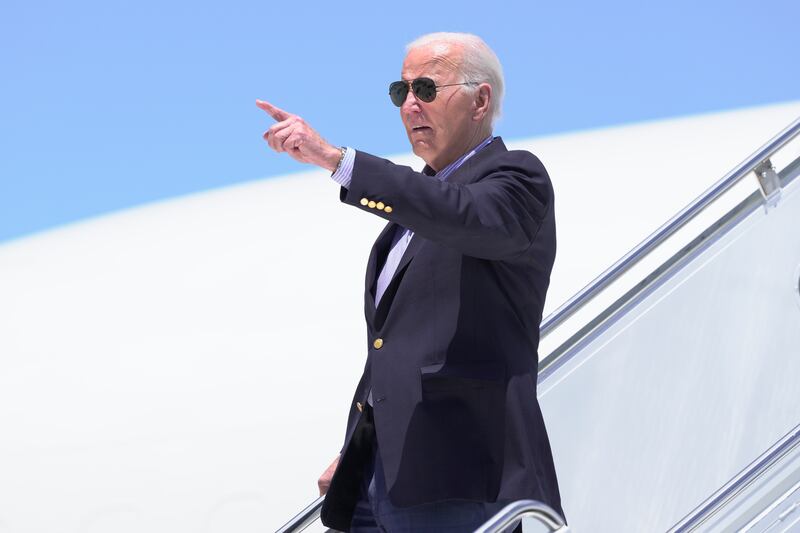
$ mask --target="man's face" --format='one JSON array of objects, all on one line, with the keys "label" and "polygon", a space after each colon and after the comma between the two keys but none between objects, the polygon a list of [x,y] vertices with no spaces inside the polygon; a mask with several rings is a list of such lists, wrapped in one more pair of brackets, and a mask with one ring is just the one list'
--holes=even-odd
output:
[{"label": "man's face", "polygon": [[[414,152],[437,172],[463,154],[476,142],[481,140],[476,138],[480,124],[474,120],[476,105],[470,86],[459,85],[438,89],[434,100],[428,103],[418,100],[410,90],[400,110],[402,120]],[[462,52],[458,45],[435,43],[410,50],[404,61],[401,77],[408,81],[421,77],[431,78],[437,86],[465,82],[459,70]]]}]

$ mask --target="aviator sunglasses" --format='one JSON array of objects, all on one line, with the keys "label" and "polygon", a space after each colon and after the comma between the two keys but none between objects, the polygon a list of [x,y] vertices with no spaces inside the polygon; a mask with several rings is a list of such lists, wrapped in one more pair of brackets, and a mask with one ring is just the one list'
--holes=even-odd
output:
[{"label": "aviator sunglasses", "polygon": [[389,86],[389,93],[392,103],[400,108],[406,99],[410,87],[416,98],[423,102],[429,103],[435,99],[438,89],[448,87],[462,85],[474,85],[476,82],[466,82],[442,85],[437,86],[432,79],[425,77],[421,77],[416,79],[408,81],[403,80],[392,82]]}]

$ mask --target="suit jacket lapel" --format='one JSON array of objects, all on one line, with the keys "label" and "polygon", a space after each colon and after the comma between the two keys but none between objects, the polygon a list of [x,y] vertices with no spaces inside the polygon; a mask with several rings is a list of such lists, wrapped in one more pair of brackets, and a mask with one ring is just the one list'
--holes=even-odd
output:
[{"label": "suit jacket lapel", "polygon": [[[391,305],[396,290],[396,286],[405,269],[424,242],[420,236],[414,235],[404,253],[381,300],[377,309],[375,305],[375,289],[377,277],[384,264],[396,230],[399,226],[391,221],[384,229],[376,241],[370,255],[366,280],[366,306],[371,323],[378,322],[382,323],[388,311],[387,307]],[[474,165],[493,152],[499,150],[506,151],[506,148],[500,137],[495,137],[492,142],[466,161],[447,178],[447,182],[466,184],[474,180],[476,176],[473,170]],[[426,165],[422,172],[428,175],[434,174],[433,170]]]},{"label": "suit jacket lapel", "polygon": [[[373,324],[378,329],[382,328],[390,309],[393,304],[397,290],[405,273],[405,270],[413,258],[424,242],[422,237],[414,235],[411,239],[401,258],[393,275],[382,296],[373,316]],[[374,303],[374,292],[372,296]]]},{"label": "suit jacket lapel", "polygon": [[381,232],[373,245],[368,261],[365,283],[366,308],[371,315],[375,310],[375,284],[379,270],[383,266],[391,244],[392,238],[398,225],[390,221]]},{"label": "suit jacket lapel", "polygon": [[408,246],[404,252],[398,265],[396,270],[393,275],[390,285],[394,283],[395,279],[404,269],[412,259],[421,245],[423,239],[415,234],[411,239]]}]

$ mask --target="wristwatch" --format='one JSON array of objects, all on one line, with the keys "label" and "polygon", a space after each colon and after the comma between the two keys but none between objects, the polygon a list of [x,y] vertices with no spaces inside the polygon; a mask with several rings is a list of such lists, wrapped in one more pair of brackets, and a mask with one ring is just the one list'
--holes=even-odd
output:
[{"label": "wristwatch", "polygon": [[347,148],[342,146],[340,147],[339,147],[341,154],[338,162],[336,167],[332,173],[332,175],[336,174],[339,170],[341,166],[345,156]]}]

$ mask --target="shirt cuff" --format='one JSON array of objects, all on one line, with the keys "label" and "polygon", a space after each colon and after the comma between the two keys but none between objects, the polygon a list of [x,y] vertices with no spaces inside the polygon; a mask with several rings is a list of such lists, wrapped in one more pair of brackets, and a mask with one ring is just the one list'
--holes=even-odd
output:
[{"label": "shirt cuff", "polygon": [[330,177],[342,187],[349,188],[352,179],[352,175],[356,151],[355,149],[346,146],[343,158],[338,168]]}]

